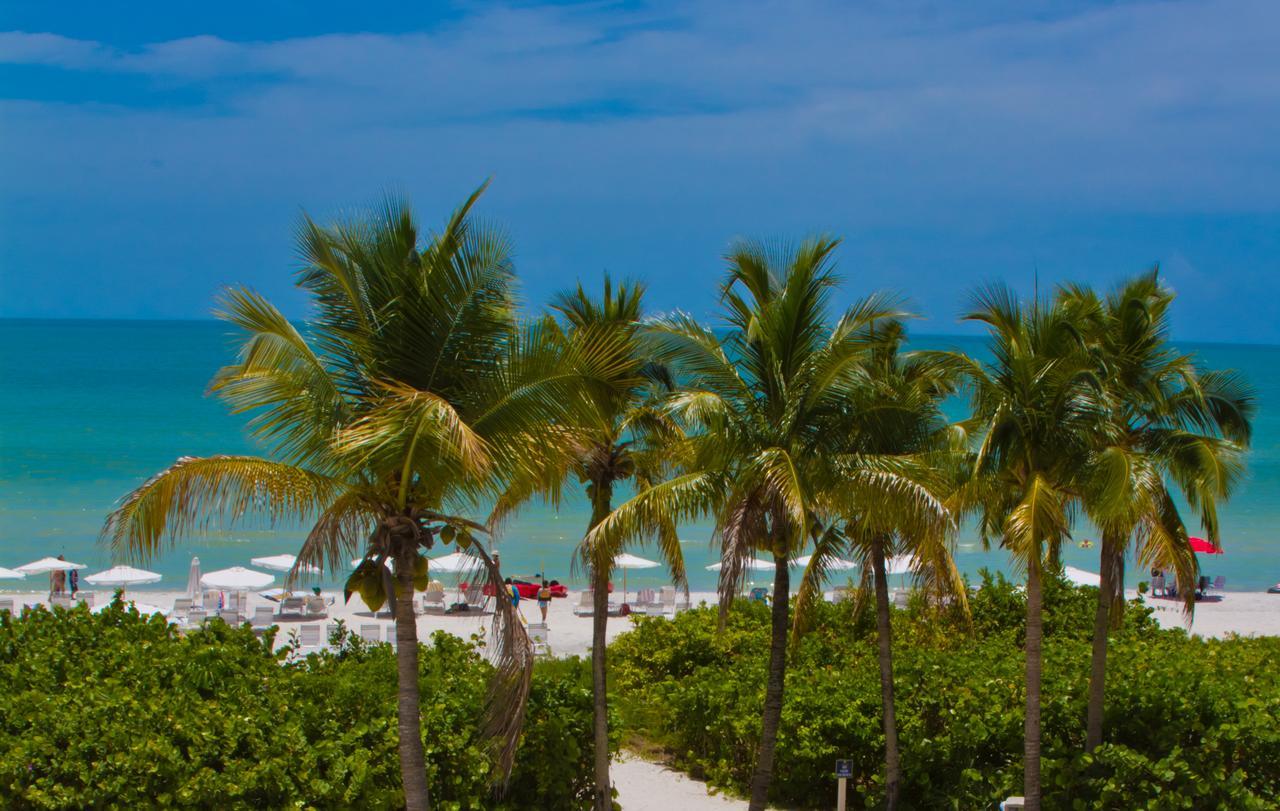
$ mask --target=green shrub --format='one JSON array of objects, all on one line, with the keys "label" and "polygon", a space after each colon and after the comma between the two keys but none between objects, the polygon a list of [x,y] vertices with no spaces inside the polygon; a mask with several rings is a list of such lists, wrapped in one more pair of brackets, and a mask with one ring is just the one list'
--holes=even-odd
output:
[{"label": "green shrub", "polygon": [[[211,808],[393,808],[402,805],[397,747],[395,658],[389,645],[370,645],[344,634],[335,653],[282,659],[272,652],[271,640],[215,622],[206,630],[181,636],[161,619],[141,617],[116,605],[103,612],[27,610],[20,618],[0,615],[0,759],[0,808],[128,808],[173,806]],[[559,810],[589,807],[591,780],[591,698],[589,668],[577,659],[538,665],[531,690],[527,728],[506,795],[497,800],[490,789],[492,751],[478,735],[491,669],[478,650],[483,640],[464,641],[439,632],[420,648],[421,718],[435,809],[534,807]]]},{"label": "green shrub", "polygon": [[[1098,591],[1054,580],[1046,582],[1043,702],[1043,765],[1047,808],[1275,808],[1280,795],[1280,638],[1199,640],[1178,631],[1160,631],[1146,608],[1131,605],[1124,628],[1111,637],[1106,714],[1108,744],[1089,757],[1083,754],[1091,630]],[[893,615],[897,712],[904,776],[903,805],[912,808],[979,808],[1021,791],[1024,688],[1021,643],[1025,603],[1017,588],[1002,577],[986,575],[971,604],[975,631],[971,634],[951,615],[916,604]],[[768,615],[757,606],[739,605],[732,610],[726,633],[716,636],[714,609],[683,612],[674,622],[644,619],[613,643],[611,665],[628,731],[668,750],[678,765],[724,788],[744,792],[749,782],[758,737],[767,657]],[[868,623],[846,604],[821,606],[816,631],[803,639],[791,658],[772,792],[775,800],[788,806],[829,807],[834,790],[833,769],[837,757],[854,760],[851,804],[877,807],[883,800],[883,741],[875,634]]]}]

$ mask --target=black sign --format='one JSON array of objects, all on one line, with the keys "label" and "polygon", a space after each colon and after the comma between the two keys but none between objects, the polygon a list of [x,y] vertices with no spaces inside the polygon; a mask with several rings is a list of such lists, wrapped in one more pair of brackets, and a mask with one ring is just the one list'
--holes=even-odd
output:
[{"label": "black sign", "polygon": [[850,760],[837,760],[836,763],[835,776],[838,778],[853,778],[853,762]]}]

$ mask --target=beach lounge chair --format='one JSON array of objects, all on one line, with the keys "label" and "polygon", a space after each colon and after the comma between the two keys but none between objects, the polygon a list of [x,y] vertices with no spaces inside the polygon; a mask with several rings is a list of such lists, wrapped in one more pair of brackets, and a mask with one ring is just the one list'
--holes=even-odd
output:
[{"label": "beach lounge chair", "polygon": [[535,655],[550,655],[549,638],[549,630],[547,625],[542,623],[530,623],[527,628],[527,632]]},{"label": "beach lounge chair", "polygon": [[192,606],[192,600],[189,598],[176,598],[174,601],[171,616],[181,621],[185,621],[186,617]]},{"label": "beach lounge chair", "polygon": [[364,640],[368,642],[382,642],[382,628],[381,624],[371,623],[373,624],[360,624],[359,629],[359,636]]},{"label": "beach lounge chair", "polygon": [[1166,581],[1164,575],[1159,575],[1152,578],[1151,587],[1152,597],[1162,597],[1167,596]]},{"label": "beach lounge chair", "polygon": [[574,616],[587,617],[593,616],[594,612],[593,596],[591,591],[587,590],[580,593],[579,603],[573,609]]},{"label": "beach lounge chair", "polygon": [[205,590],[202,595],[202,606],[206,612],[212,611],[220,607],[221,599],[221,592],[214,590]]},{"label": "beach lounge chair", "polygon": [[187,611],[185,624],[189,627],[195,627],[203,624],[206,618],[206,611],[202,608],[197,608],[193,607]]},{"label": "beach lounge chair", "polygon": [[1216,592],[1221,592],[1225,590],[1225,577],[1220,575],[1215,577],[1212,586],[1212,590]]},{"label": "beach lounge chair", "polygon": [[96,596],[94,592],[88,591],[77,591],[73,598],[78,601],[84,603],[89,608],[94,608]]},{"label": "beach lounge chair", "polygon": [[845,586],[838,586],[833,589],[832,600],[835,603],[840,603],[851,599],[851,590]]},{"label": "beach lounge chair", "polygon": [[474,584],[464,592],[465,596],[465,601],[469,610],[483,611],[487,608],[488,596],[484,594],[483,586],[480,584]]},{"label": "beach lounge chair", "polygon": [[225,608],[219,610],[217,615],[225,622],[229,625],[236,626],[240,624],[242,619],[238,611],[230,608]]},{"label": "beach lounge chair", "polygon": [[58,607],[69,610],[72,604],[70,595],[66,594],[54,594],[50,599],[51,607]]},{"label": "beach lounge chair", "polygon": [[256,630],[266,629],[274,624],[274,613],[271,606],[260,606],[255,607],[251,622],[251,626]]},{"label": "beach lounge chair", "polygon": [[16,613],[14,609],[15,601],[11,599],[6,599],[4,600],[0,600],[0,611],[6,611],[12,614]]},{"label": "beach lounge chair", "polygon": [[897,608],[904,609],[908,608],[909,600],[909,596],[907,591],[902,589],[894,589],[892,596],[893,605]]},{"label": "beach lounge chair", "polygon": [[283,599],[277,612],[277,616],[282,617],[296,617],[304,615],[306,611],[305,598],[301,596],[291,596]]},{"label": "beach lounge chair", "polygon": [[664,586],[655,594],[651,602],[643,608],[644,614],[660,616],[664,615],[669,611],[674,612],[675,600],[675,589],[670,586]]},{"label": "beach lounge chair", "polygon": [[318,649],[323,646],[321,636],[321,624],[306,624],[299,627],[299,639],[300,647],[304,649]]},{"label": "beach lounge chair", "polygon": [[437,590],[429,589],[422,595],[422,613],[440,613],[444,612],[446,608],[445,599],[445,593],[443,589]]},{"label": "beach lounge chair", "polygon": [[308,619],[322,619],[327,618],[327,610],[328,604],[322,595],[312,595],[309,597],[305,598],[305,617]]}]

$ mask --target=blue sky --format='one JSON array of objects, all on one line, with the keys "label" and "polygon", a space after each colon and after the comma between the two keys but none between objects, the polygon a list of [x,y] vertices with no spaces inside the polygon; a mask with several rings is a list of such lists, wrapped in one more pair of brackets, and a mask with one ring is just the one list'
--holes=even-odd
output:
[{"label": "blue sky", "polygon": [[967,292],[983,280],[1004,279],[1026,290],[1069,278],[1106,286],[1159,260],[1180,296],[1175,325],[1180,338],[1280,342],[1280,4],[1273,0],[1129,2],[780,2],[421,4],[418,12],[378,2],[55,3],[7,0],[0,13],[0,149],[0,317],[206,317],[221,285],[248,283],[302,316],[305,303],[292,288],[294,226],[302,210],[327,220],[395,191],[411,199],[425,224],[435,224],[486,176],[494,179],[480,209],[512,232],[526,298],[535,305],[579,278],[596,281],[602,271],[648,280],[654,308],[710,312],[725,246],[735,237],[795,238],[821,230],[845,237],[838,257],[848,299],[879,287],[902,291],[925,316],[920,331],[953,332]]}]

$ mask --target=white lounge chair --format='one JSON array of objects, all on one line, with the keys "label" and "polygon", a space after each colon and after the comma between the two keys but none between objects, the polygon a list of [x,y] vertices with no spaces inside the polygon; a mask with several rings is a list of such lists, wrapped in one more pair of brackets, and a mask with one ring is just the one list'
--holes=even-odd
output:
[{"label": "white lounge chair", "polygon": [[0,611],[6,611],[12,614],[17,613],[15,610],[15,601],[11,599],[6,599],[4,600],[0,600]]},{"label": "white lounge chair", "polygon": [[580,595],[579,603],[572,609],[575,616],[590,617],[594,615],[593,595],[591,591],[582,591]]},{"label": "white lounge chair", "polygon": [[229,608],[225,608],[218,611],[218,616],[229,625],[236,626],[242,623],[242,618],[237,610]]},{"label": "white lounge chair", "polygon": [[88,608],[94,608],[96,596],[94,592],[88,591],[77,591],[73,598],[78,601],[84,603]]},{"label": "white lounge chair", "polygon": [[319,624],[306,624],[299,627],[299,639],[300,647],[304,649],[317,649],[323,646],[321,635],[322,626]]},{"label": "white lounge chair", "polygon": [[544,623],[530,623],[527,627],[527,632],[535,655],[550,655],[549,638],[549,631],[548,626]]},{"label": "white lounge chair", "polygon": [[202,608],[192,608],[188,610],[186,617],[186,626],[193,627],[202,625],[206,619],[206,611]]},{"label": "white lounge chair", "polygon": [[205,590],[202,595],[202,606],[206,612],[212,611],[220,606],[221,592],[214,590]]},{"label": "white lounge chair", "polygon": [[69,610],[72,604],[70,594],[56,594],[52,595],[50,601],[51,607],[58,607]]},{"label": "white lounge chair", "polygon": [[328,604],[322,595],[312,595],[309,597],[305,598],[305,615],[307,619],[323,619],[328,617],[327,611]]},{"label": "white lounge chair", "polygon": [[422,595],[422,613],[440,613],[446,611],[445,594],[444,590],[435,590],[429,589]]},{"label": "white lounge chair", "polygon": [[1225,576],[1220,575],[1215,577],[1212,586],[1212,590],[1216,592],[1221,592],[1225,590]]},{"label": "white lounge chair", "polygon": [[295,617],[304,615],[306,610],[305,601],[302,596],[291,596],[283,599],[277,612],[277,616],[284,617]]},{"label": "white lounge chair", "polygon": [[186,617],[192,606],[192,600],[189,598],[176,598],[174,601],[171,616],[181,621],[185,621]]},{"label": "white lounge chair", "polygon": [[465,592],[465,602],[470,610],[484,611],[486,609],[489,597],[484,593],[483,584],[472,584]]},{"label": "white lounge chair", "polygon": [[382,628],[381,624],[360,624],[359,629],[359,636],[364,640],[368,642],[382,642]]},{"label": "white lounge chair", "polygon": [[668,586],[664,586],[659,591],[656,596],[649,604],[644,607],[644,613],[656,616],[662,616],[670,612],[674,613],[675,607],[675,597],[676,595],[674,587]]},{"label": "white lounge chair", "polygon": [[265,629],[275,624],[274,612],[271,606],[265,606],[261,605],[255,607],[251,622],[251,626],[256,630]]}]

